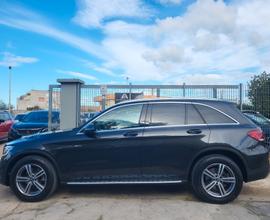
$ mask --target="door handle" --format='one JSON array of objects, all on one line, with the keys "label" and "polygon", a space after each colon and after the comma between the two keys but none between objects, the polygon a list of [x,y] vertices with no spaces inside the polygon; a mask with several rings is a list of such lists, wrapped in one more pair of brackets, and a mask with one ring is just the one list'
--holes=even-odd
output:
[{"label": "door handle", "polygon": [[136,132],[127,132],[123,134],[123,136],[128,137],[134,137],[138,136],[138,133]]},{"label": "door handle", "polygon": [[203,132],[199,129],[191,129],[186,132],[189,134],[199,134]]}]

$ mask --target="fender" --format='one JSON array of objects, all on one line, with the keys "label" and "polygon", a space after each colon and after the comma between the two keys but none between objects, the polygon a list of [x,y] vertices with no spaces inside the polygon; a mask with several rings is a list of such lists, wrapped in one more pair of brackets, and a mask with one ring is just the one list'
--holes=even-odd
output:
[{"label": "fender", "polygon": [[18,153],[11,161],[7,164],[6,173],[6,178],[5,182],[6,182],[8,186],[9,178],[9,174],[11,171],[11,170],[17,161],[26,156],[33,155],[40,156],[45,158],[52,163],[53,167],[54,167],[59,181],[61,180],[61,172],[60,172],[56,162],[52,155],[49,152],[40,150],[38,149],[33,149],[26,152],[23,151]]},{"label": "fender", "polygon": [[[202,157],[206,155],[213,154],[221,154],[223,155],[227,153],[234,156],[234,158],[231,158],[239,167],[241,170],[243,174],[244,179],[246,180],[247,176],[247,165],[243,157],[239,151],[230,146],[210,146],[212,147],[205,148],[198,152],[193,158],[189,164],[188,169],[188,180],[190,177],[190,175],[193,167],[198,160]],[[237,160],[237,161],[235,160],[236,158]]]}]

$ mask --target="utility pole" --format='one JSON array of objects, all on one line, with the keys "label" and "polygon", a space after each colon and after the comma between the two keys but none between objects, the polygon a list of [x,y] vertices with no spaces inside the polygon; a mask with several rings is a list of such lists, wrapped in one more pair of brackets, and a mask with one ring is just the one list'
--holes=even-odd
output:
[{"label": "utility pole", "polygon": [[11,77],[12,73],[12,66],[7,67],[9,68],[9,111],[11,114],[11,85],[12,75]]}]

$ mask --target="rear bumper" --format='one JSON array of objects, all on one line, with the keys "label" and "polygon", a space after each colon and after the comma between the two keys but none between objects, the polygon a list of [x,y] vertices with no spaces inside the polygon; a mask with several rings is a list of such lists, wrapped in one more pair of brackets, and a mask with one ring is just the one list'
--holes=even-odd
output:
[{"label": "rear bumper", "polygon": [[254,181],[257,180],[262,179],[267,177],[269,173],[269,154],[268,149],[264,148],[265,150],[265,152],[261,152],[257,154],[251,154],[247,156],[247,154],[245,157],[247,165],[246,164],[246,169],[247,173],[246,182]]}]

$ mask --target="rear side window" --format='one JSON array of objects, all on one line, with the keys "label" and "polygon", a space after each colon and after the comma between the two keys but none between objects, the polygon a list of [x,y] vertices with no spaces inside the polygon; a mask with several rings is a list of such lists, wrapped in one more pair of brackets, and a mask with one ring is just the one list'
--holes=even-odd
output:
[{"label": "rear side window", "polygon": [[199,110],[196,110],[194,106],[191,104],[187,104],[186,106],[187,110],[186,112],[187,120],[187,124],[191,124],[189,125],[196,124],[205,124],[205,123],[198,111]]},{"label": "rear side window", "polygon": [[202,105],[195,105],[198,110],[208,125],[209,124],[218,124],[237,123],[229,117],[218,111],[212,108]]},{"label": "rear side window", "polygon": [[184,125],[185,123],[185,104],[179,103],[159,103],[157,104],[152,104],[152,111],[151,124],[154,125],[158,126],[167,125]]}]

